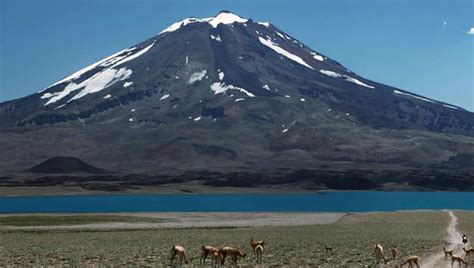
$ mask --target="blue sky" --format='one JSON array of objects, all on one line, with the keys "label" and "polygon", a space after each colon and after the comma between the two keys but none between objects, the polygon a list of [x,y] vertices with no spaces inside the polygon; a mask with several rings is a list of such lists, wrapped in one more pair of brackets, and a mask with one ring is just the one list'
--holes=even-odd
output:
[{"label": "blue sky", "polygon": [[155,35],[172,23],[185,17],[206,17],[213,16],[223,9],[229,10],[241,16],[259,21],[269,21],[285,32],[312,48],[342,63],[347,67],[366,78],[397,87],[432,98],[454,104],[474,112],[474,34],[467,34],[474,25],[474,0],[391,0],[384,1],[370,0],[320,1],[316,0],[298,1],[245,1],[215,0],[203,1],[99,0],[95,1],[83,0],[70,1],[62,0],[0,0],[0,102],[28,95],[44,88],[62,78],[100,59]]}]

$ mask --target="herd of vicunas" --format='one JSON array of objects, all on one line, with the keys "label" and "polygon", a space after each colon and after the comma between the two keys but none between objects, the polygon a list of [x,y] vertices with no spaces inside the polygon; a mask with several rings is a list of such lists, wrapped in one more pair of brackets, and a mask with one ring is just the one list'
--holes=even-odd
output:
[{"label": "herd of vicunas", "polygon": [[[220,248],[212,246],[206,245],[201,246],[201,254],[200,263],[204,265],[208,255],[211,259],[211,267],[217,266],[224,265],[227,255],[231,258],[234,265],[237,265],[237,261],[239,257],[244,257],[247,255],[238,247],[224,247]],[[171,264],[173,264],[174,259],[178,254],[181,265],[183,262],[188,265],[188,260],[185,248],[182,246],[177,245],[173,245],[171,249]],[[265,241],[254,240],[253,237],[250,241],[251,246],[257,259],[257,263],[261,263],[264,250]]]},{"label": "herd of vicunas", "polygon": [[[224,264],[228,255],[232,259],[232,264],[237,265],[238,259],[240,257],[245,257],[246,253],[242,251],[239,247],[229,247],[227,246],[220,248],[208,245],[203,245],[201,248],[200,264],[205,264],[208,257],[211,259],[211,267],[217,267]],[[444,257],[446,261],[450,258],[452,268],[456,262],[461,268],[464,263],[467,268],[469,263],[466,261],[474,252],[474,248],[467,249],[463,246],[463,250],[466,254],[465,258],[454,254],[452,250],[448,250],[444,247]],[[386,264],[396,259],[399,253],[396,244],[391,248],[392,259],[386,257],[382,245],[376,244],[374,248],[374,260],[376,264],[382,263]],[[184,247],[179,245],[173,245],[171,249],[171,255],[170,260],[172,265],[175,258],[178,256],[180,264],[188,264],[189,261]],[[255,240],[251,237],[250,244],[256,259],[256,263],[261,265],[264,252],[265,242],[260,240]],[[420,267],[420,256],[409,256],[396,266],[401,268],[405,265],[409,267]],[[325,249],[326,255],[332,255],[333,251],[332,247],[325,245]]]}]

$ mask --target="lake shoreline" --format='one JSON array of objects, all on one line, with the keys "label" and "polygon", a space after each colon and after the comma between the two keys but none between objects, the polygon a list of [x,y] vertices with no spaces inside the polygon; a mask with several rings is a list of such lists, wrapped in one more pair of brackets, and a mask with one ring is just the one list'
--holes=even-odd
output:
[{"label": "lake shoreline", "polygon": [[[366,212],[242,212],[144,212],[102,213],[26,213],[16,214],[0,213],[0,232],[17,231],[93,231],[130,230],[201,229],[240,228],[274,226],[307,226],[325,224],[332,224],[343,221],[349,222],[358,217],[366,215],[388,214],[386,215],[409,214],[415,216],[421,213],[431,213],[446,212],[443,210],[402,210],[387,212],[378,211]],[[472,213],[472,211],[455,210],[458,212]]]},{"label": "lake shoreline", "polygon": [[[36,214],[32,213],[18,214],[0,214],[0,231],[24,231],[69,230],[135,230],[158,229],[221,228],[253,227],[260,226],[301,226],[334,223],[349,215],[356,215],[351,213],[336,213],[324,212],[312,213],[290,212],[279,213],[267,212],[186,212],[182,213],[178,212],[164,212],[144,213],[139,212],[135,213],[68,213],[54,214],[48,213]],[[75,223],[74,220],[79,220],[73,217],[82,217],[91,223]],[[72,218],[73,220],[64,225],[66,218]],[[24,224],[24,219],[28,219],[27,224]]]}]

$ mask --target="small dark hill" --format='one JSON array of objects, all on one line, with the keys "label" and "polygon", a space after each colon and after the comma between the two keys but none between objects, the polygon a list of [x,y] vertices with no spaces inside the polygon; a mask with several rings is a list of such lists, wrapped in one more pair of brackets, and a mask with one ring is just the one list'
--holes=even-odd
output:
[{"label": "small dark hill", "polygon": [[57,173],[91,173],[95,174],[100,173],[107,173],[108,171],[88,164],[77,158],[71,157],[53,157],[25,171],[32,173],[46,173],[50,174]]}]

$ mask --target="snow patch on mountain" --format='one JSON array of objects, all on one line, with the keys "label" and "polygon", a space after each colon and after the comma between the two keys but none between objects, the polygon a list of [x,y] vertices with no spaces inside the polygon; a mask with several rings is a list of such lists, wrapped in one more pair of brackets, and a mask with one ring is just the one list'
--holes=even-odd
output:
[{"label": "snow patch on mountain", "polygon": [[224,77],[224,73],[221,71],[218,72],[219,80],[221,80],[222,81]]},{"label": "snow patch on mountain", "polygon": [[201,81],[203,79],[207,72],[207,70],[201,70],[203,71],[193,73],[190,77],[188,83],[191,84],[192,84],[197,81]]},{"label": "snow patch on mountain", "polygon": [[233,101],[235,102],[239,102],[245,100],[245,98],[238,98]]},{"label": "snow patch on mountain", "polygon": [[174,23],[169,26],[159,33],[160,34],[172,32],[177,30],[180,28],[192,23],[201,22],[208,22],[213,18],[209,18],[199,19],[191,17],[192,18],[187,18],[180,21]]},{"label": "snow patch on mountain", "polygon": [[102,90],[114,84],[119,81],[125,80],[132,74],[131,70],[124,68],[118,69],[120,70],[109,68],[111,69],[106,69],[81,82],[82,83],[77,84],[73,82],[69,83],[63,90],[57,92],[51,93],[46,93],[41,96],[41,99],[50,99],[43,105],[45,106],[58,101],[69,95],[70,93],[80,89],[82,89],[81,91],[68,101],[69,102],[73,100],[78,99],[88,94],[97,92]]},{"label": "snow patch on mountain", "polygon": [[316,54],[318,53],[312,52],[311,51],[311,56],[312,54],[313,58],[319,61],[324,61],[324,58],[320,55]]},{"label": "snow patch on mountain", "polygon": [[210,24],[215,28],[220,24],[231,24],[236,22],[241,23],[245,23],[249,20],[239,17],[239,16],[232,13],[225,12],[221,12],[215,17],[210,20],[209,23]]},{"label": "snow patch on mountain", "polygon": [[215,36],[211,34],[210,37],[211,39],[219,42],[222,42],[220,35]]},{"label": "snow patch on mountain", "polygon": [[170,97],[170,95],[168,94],[163,95],[160,99],[160,100],[164,100]]},{"label": "snow patch on mountain", "polygon": [[[127,53],[137,48],[133,47],[132,48],[128,48],[115,53],[109,56],[90,65],[66,77],[62,79],[42,90],[37,93],[40,93],[56,85],[78,78],[85,73],[99,66],[99,65],[106,66],[108,66],[103,64],[107,64],[111,60],[122,54]],[[122,57],[117,57],[120,58]]]},{"label": "snow patch on mountain", "polygon": [[346,77],[346,81],[352,82],[361,86],[363,86],[369,88],[374,89],[375,87],[368,85],[364,83],[357,79],[347,76],[344,77]]},{"label": "snow patch on mountain", "polygon": [[242,88],[231,85],[227,85],[223,82],[216,82],[212,84],[211,85],[210,87],[214,94],[224,94],[229,90],[237,90],[245,94],[250,97],[255,97],[255,95]]},{"label": "snow patch on mountain", "polygon": [[291,53],[282,48],[275,43],[270,40],[265,39],[259,36],[259,41],[264,45],[268,47],[273,50],[279,54],[284,56],[291,60],[296,62],[304,66],[313,70],[315,69],[308,64],[303,60],[303,59],[298,56]]},{"label": "snow patch on mountain", "polygon": [[449,105],[443,104],[443,106],[449,108],[458,110],[457,109],[459,108]]},{"label": "snow patch on mountain", "polygon": [[256,22],[259,24],[264,26],[268,28],[270,25],[270,23],[268,22]]},{"label": "snow patch on mountain", "polygon": [[274,32],[278,35],[283,39],[286,39],[284,35],[277,31]]},{"label": "snow patch on mountain", "polygon": [[53,109],[56,110],[60,109],[66,105],[67,104],[64,104],[60,105]]},{"label": "snow patch on mountain", "polygon": [[[72,92],[81,89],[81,91],[68,101],[69,102],[82,97],[88,94],[97,92],[131,76],[132,71],[126,68],[114,69],[119,65],[123,64],[140,56],[147,52],[155,43],[151,44],[135,53],[136,47],[126,49],[118,52],[75,73],[57,82],[49,87],[47,88],[66,82],[71,82],[61,90],[53,93],[46,93],[41,96],[41,99],[49,99],[45,106],[55,102],[67,96]],[[85,73],[99,66],[107,67],[109,68],[104,69],[78,84],[72,81],[80,77]],[[129,86],[131,82],[124,83],[124,87]]]},{"label": "snow patch on mountain", "polygon": [[45,93],[41,96],[39,97],[42,99],[50,98],[54,96],[52,93]]},{"label": "snow patch on mountain", "polygon": [[125,88],[130,86],[133,85],[133,82],[126,82],[123,84],[123,88],[124,86]]},{"label": "snow patch on mountain", "polygon": [[342,75],[332,71],[326,70],[320,70],[320,72],[328,76],[330,76],[336,78],[342,77]]},{"label": "snow patch on mountain", "polygon": [[114,57],[110,58],[107,60],[101,63],[99,66],[107,67],[114,64],[119,61],[131,55],[136,48],[134,46],[133,48],[126,50],[122,53],[121,54]]},{"label": "snow patch on mountain", "polygon": [[435,101],[422,97],[418,96],[403,92],[396,90],[392,91],[396,94],[408,96],[418,99],[422,100],[427,102],[436,103]]},{"label": "snow patch on mountain", "polygon": [[113,97],[111,95],[111,94],[108,94],[102,98],[106,99]]},{"label": "snow patch on mountain", "polygon": [[346,81],[354,83],[358,85],[373,89],[375,88],[375,87],[368,85],[357,79],[349,76],[340,74],[332,71],[326,70],[320,70],[320,72],[328,76],[335,78],[345,78]]},{"label": "snow patch on mountain", "polygon": [[154,46],[155,43],[153,43],[148,46],[144,48],[138,52],[134,53],[131,55],[115,63],[111,68],[113,68],[117,66],[132,60],[142,55],[147,52],[150,48]]},{"label": "snow patch on mountain", "polygon": [[266,84],[261,88],[267,89],[265,90],[271,91],[270,87]]},{"label": "snow patch on mountain", "polygon": [[[70,90],[70,92],[74,91],[78,89],[82,88],[82,90],[68,101],[69,102],[83,97],[88,94],[98,92],[114,84],[119,81],[129,78],[133,71],[125,68],[115,69],[111,69],[107,69],[99,73],[84,81],[79,84],[71,83],[65,88],[65,92],[66,91]],[[50,101],[55,102],[56,100],[52,101],[53,97]]]}]

